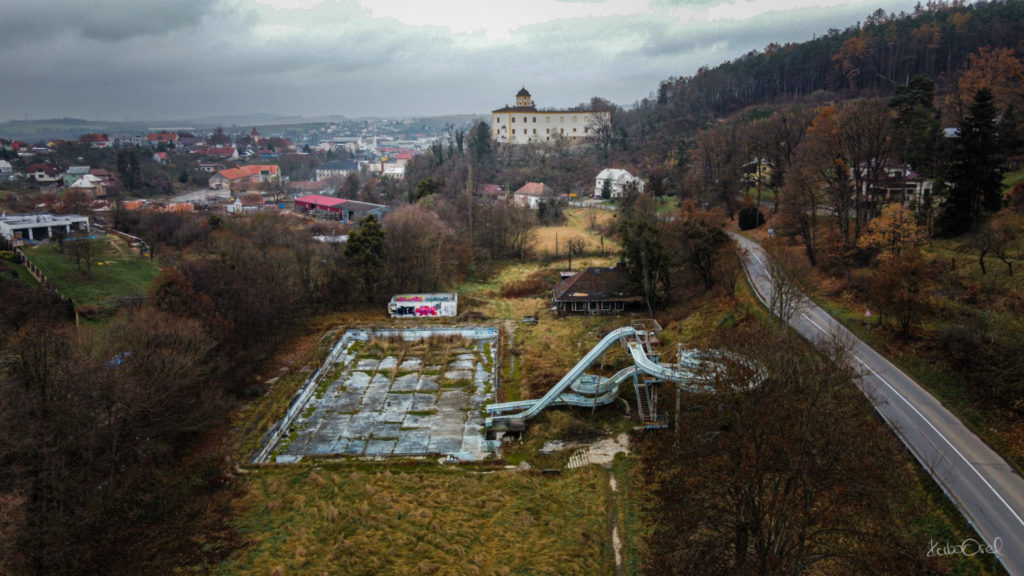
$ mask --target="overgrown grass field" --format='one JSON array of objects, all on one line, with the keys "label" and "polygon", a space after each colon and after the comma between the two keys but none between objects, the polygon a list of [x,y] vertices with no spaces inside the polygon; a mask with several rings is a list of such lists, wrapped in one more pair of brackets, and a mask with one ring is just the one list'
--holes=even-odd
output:
[{"label": "overgrown grass field", "polygon": [[[570,238],[581,238],[585,243],[584,255],[589,256],[616,257],[621,248],[617,241],[605,236],[602,243],[601,231],[610,225],[614,226],[615,212],[597,208],[583,208],[573,207],[566,209],[566,224],[558,226],[547,226],[538,228],[534,250],[537,256],[543,258],[567,258],[567,243]],[[574,257],[574,269],[576,266],[576,257]]]},{"label": "overgrown grass field", "polygon": [[29,260],[47,276],[61,294],[72,299],[76,307],[93,306],[101,309],[115,306],[120,299],[142,297],[160,270],[155,262],[146,257],[142,257],[120,244],[119,240],[101,237],[104,241],[103,250],[93,262],[91,268],[91,278],[82,272],[72,257],[61,253],[57,243],[45,243],[24,250]]},{"label": "overgrown grass field", "polygon": [[606,524],[609,471],[593,466],[549,476],[536,472],[481,471],[439,468],[432,464],[419,466],[327,465],[266,469],[247,477],[237,525],[246,546],[212,572],[225,575],[309,574],[375,575],[380,574],[530,574],[587,575],[611,573],[613,564]]}]

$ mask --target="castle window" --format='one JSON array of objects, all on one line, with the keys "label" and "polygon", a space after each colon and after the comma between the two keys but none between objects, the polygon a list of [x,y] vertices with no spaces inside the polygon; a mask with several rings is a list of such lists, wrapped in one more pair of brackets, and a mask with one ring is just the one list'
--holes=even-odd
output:
[{"label": "castle window", "polygon": [[516,121],[514,116],[512,117],[511,118],[512,123],[516,123],[514,122]]},{"label": "castle window", "polygon": [[537,133],[536,129],[533,129],[533,134],[536,134]]},{"label": "castle window", "polygon": [[536,122],[536,117],[534,117],[533,116],[532,120],[535,124]]},{"label": "castle window", "polygon": [[584,127],[584,133],[588,133],[589,132],[589,128],[588,127]]},{"label": "castle window", "polygon": [[528,120],[528,119],[525,115],[523,121],[524,123],[529,121]]},{"label": "castle window", "polygon": [[516,134],[516,130],[514,129],[512,129],[512,134],[514,135]]}]

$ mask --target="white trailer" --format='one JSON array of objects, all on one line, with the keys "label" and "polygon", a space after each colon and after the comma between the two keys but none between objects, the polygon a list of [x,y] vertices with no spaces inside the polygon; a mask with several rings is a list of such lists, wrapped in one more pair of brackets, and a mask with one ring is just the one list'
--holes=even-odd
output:
[{"label": "white trailer", "polygon": [[458,295],[454,293],[434,293],[432,294],[409,294],[397,295],[392,298],[388,307],[389,315],[394,318],[454,317],[457,313]]}]

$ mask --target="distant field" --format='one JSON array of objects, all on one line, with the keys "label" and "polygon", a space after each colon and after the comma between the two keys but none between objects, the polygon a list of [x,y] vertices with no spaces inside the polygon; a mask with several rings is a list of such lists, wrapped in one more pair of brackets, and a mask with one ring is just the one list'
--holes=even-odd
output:
[{"label": "distant field", "polygon": [[139,256],[123,245],[120,240],[98,237],[106,240],[103,253],[92,263],[92,279],[78,270],[75,260],[65,254],[60,254],[57,243],[49,243],[23,249],[30,261],[50,279],[61,294],[72,299],[76,307],[91,306],[106,308],[114,306],[120,299],[144,296],[150,284],[159,271],[157,265],[148,258]]}]

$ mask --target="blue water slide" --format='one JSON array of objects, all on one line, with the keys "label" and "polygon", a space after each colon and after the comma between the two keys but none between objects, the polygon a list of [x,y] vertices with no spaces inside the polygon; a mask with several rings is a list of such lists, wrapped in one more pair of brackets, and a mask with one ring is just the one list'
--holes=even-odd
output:
[{"label": "blue water slide", "polygon": [[761,364],[725,350],[682,350],[677,364],[660,364],[651,360],[638,342],[632,341],[628,343],[629,351],[638,369],[658,379],[675,383],[682,389],[690,392],[701,393],[714,392],[714,383],[722,377],[727,375],[730,364],[744,368],[751,373],[746,386],[734,386],[734,389],[752,389],[760,385],[767,377],[767,371]]},{"label": "blue water slide", "polygon": [[[542,397],[534,401],[521,401],[532,403],[522,411],[512,414],[497,414],[504,411],[501,404],[492,405],[487,407],[487,411],[496,415],[486,419],[486,424],[489,428],[497,421],[507,419],[529,419],[538,414],[549,406],[557,402],[562,395],[569,389],[572,384],[583,376],[586,369],[600,358],[605,351],[623,339],[634,337],[637,333],[632,326],[624,326],[610,332],[596,345],[554,386]],[[594,398],[587,398],[588,406],[594,402]],[[606,403],[614,399],[614,395],[610,400],[606,400]]]}]

